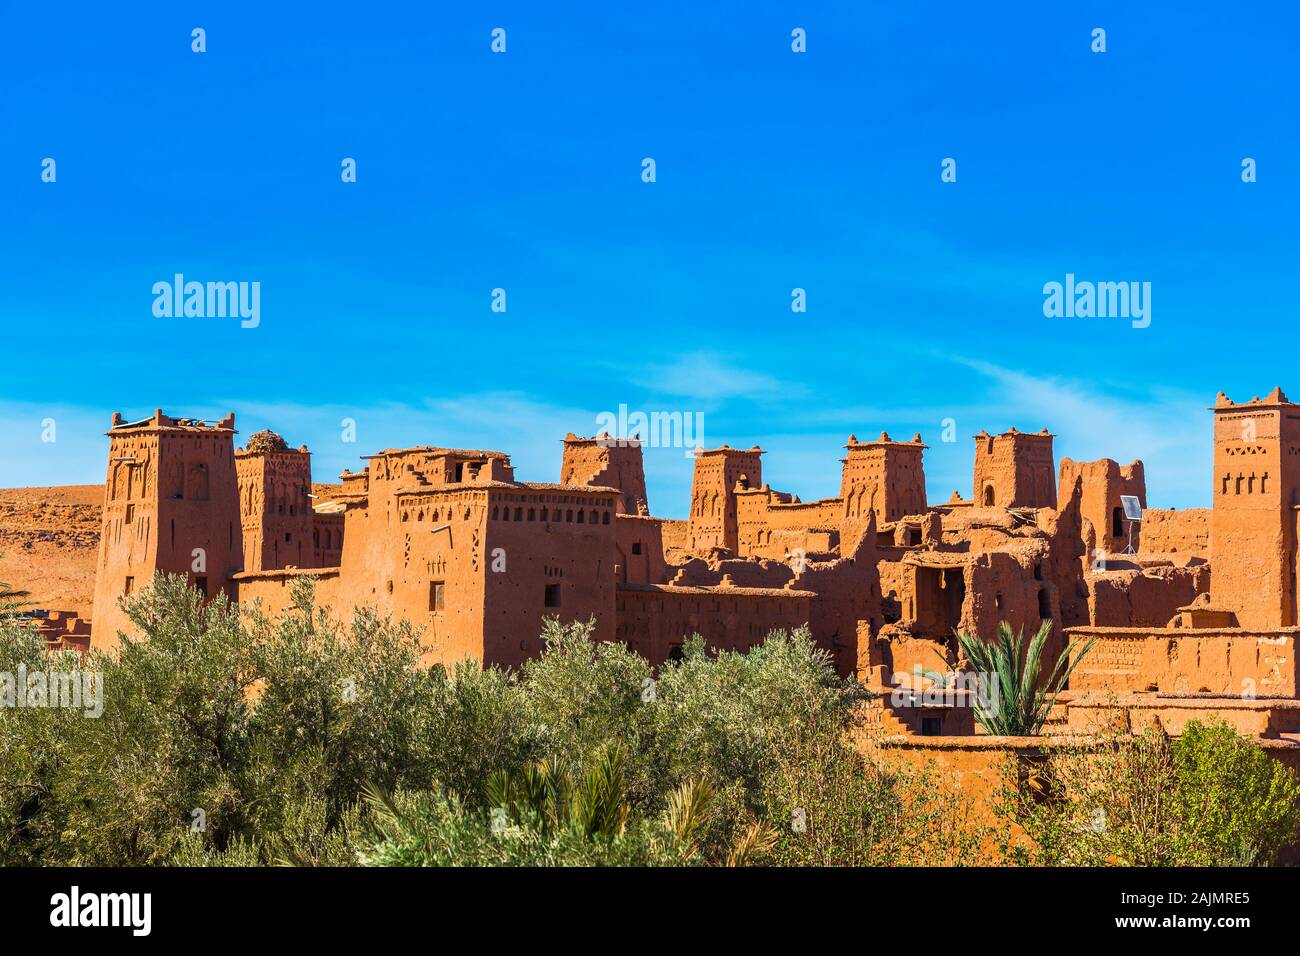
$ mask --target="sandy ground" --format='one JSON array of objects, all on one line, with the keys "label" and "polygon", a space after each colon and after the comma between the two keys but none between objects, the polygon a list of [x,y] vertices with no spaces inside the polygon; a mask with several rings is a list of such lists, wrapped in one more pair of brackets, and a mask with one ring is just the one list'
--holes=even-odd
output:
[{"label": "sandy ground", "polygon": [[[73,610],[83,617],[91,616],[104,487],[100,485],[0,489],[0,582],[31,592],[30,600],[43,609]],[[339,484],[314,484],[317,505],[342,489]]]}]

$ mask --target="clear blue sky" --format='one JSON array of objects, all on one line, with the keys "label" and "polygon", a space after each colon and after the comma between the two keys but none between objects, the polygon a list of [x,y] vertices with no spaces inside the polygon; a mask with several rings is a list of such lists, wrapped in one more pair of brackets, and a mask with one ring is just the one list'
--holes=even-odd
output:
[{"label": "clear blue sky", "polygon": [[[656,3],[321,4],[291,15],[265,3],[86,5],[3,4],[0,41],[0,311],[7,347],[0,387],[0,486],[102,482],[110,412],[215,417],[233,408],[243,437],[267,425],[312,448],[319,480],[381,447],[445,443],[510,451],[522,479],[555,480],[564,432],[593,433],[597,413],[618,409],[704,412],[708,442],[764,446],[766,480],[807,500],[836,493],[845,436],[924,434],[931,499],[969,492],[973,433],[1051,427],[1059,457],[1145,459],[1151,506],[1209,503],[1209,405],[1218,389],[1243,400],[1280,384],[1300,398],[1293,343],[1300,157],[1294,4],[1104,3]],[[192,279],[261,282],[261,327],[246,330],[230,319],[156,319],[151,287],[179,272]],[[1152,322],[1044,318],[1042,286],[1070,272],[1083,279],[1152,282]],[[677,517],[686,511],[691,466],[680,450],[648,451],[652,510]],[[357,159],[358,183],[340,182],[341,158]],[[1242,157],[1258,160],[1258,183],[1241,183]],[[790,312],[792,288],[807,289],[808,313]],[[507,30],[507,54],[489,51],[492,28]],[[489,311],[494,287],[507,289],[508,313]],[[192,28],[207,29],[207,53],[190,52]],[[958,160],[958,182],[939,181],[944,157]],[[792,28],[806,28],[808,53],[790,51]],[[1092,28],[1107,30],[1107,53],[1090,52]],[[43,158],[57,160],[57,183],[41,183]],[[642,158],[655,158],[658,182],[641,182]],[[356,419],[356,444],[340,441],[343,417]],[[56,419],[57,442],[41,442],[43,418]],[[940,441],[943,419],[955,419],[957,443]]]}]

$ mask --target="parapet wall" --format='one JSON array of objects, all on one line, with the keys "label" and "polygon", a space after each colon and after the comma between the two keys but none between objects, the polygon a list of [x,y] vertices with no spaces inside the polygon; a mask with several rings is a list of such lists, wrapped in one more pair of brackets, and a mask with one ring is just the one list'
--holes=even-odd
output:
[{"label": "parapet wall", "polygon": [[1148,509],[1143,513],[1139,551],[1143,553],[1190,553],[1209,556],[1209,509],[1186,509],[1182,510]]},{"label": "parapet wall", "polygon": [[1069,686],[1073,692],[1093,691],[1117,693],[1153,690],[1163,693],[1207,693],[1231,696],[1296,697],[1296,628],[1256,631],[1229,628],[1172,628],[1092,627],[1068,628],[1067,639],[1096,639],[1095,645],[1073,673]]}]

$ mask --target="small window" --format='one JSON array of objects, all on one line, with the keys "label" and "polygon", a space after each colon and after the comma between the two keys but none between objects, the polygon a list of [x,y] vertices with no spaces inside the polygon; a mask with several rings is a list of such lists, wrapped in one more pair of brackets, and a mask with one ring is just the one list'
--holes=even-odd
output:
[{"label": "small window", "polygon": [[444,582],[437,581],[435,582],[430,582],[429,593],[429,611],[436,611],[444,609],[445,603],[445,587]]},{"label": "small window", "polygon": [[557,583],[545,585],[544,600],[544,606],[550,608],[560,608],[561,602],[560,585]]},{"label": "small window", "polygon": [[134,580],[133,576],[127,576],[125,580],[124,590],[123,594],[128,595],[133,592],[134,584]]},{"label": "small window", "polygon": [[135,507],[134,504],[127,504],[126,507],[125,522],[129,524],[133,523]]},{"label": "small window", "polygon": [[285,542],[290,542],[291,540],[291,534],[290,532],[286,532],[284,538]]},{"label": "small window", "polygon": [[641,542],[634,542],[631,547],[631,551],[633,555],[640,555],[642,552],[642,546]]},{"label": "small window", "polygon": [[1116,537],[1122,537],[1124,534],[1124,525],[1123,527],[1124,513],[1122,507],[1114,507],[1112,514],[1112,535]]},{"label": "small window", "polygon": [[1003,610],[1003,597],[1000,592],[995,594],[995,608],[999,611]]},{"label": "small window", "polygon": [[929,717],[922,717],[921,724],[921,736],[942,736],[942,717],[934,716]]},{"label": "small window", "polygon": [[199,576],[195,578],[195,587],[204,598],[208,597],[208,580],[206,576]]},{"label": "small window", "polygon": [[610,523],[610,513],[607,511],[602,514],[602,524],[607,525]]}]

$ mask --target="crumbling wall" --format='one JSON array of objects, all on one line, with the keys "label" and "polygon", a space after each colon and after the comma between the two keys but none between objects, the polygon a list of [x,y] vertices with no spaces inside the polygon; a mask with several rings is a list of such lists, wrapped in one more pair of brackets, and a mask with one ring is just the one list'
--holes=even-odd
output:
[{"label": "crumbling wall", "polygon": [[1092,526],[1094,533],[1093,547],[1108,552],[1124,551],[1130,542],[1135,550],[1140,546],[1143,522],[1130,522],[1125,518],[1121,500],[1122,496],[1136,496],[1144,509],[1146,502],[1144,467],[1140,460],[1123,467],[1113,460],[1105,458],[1094,461],[1078,462],[1066,458],[1061,461],[1059,486],[1062,497],[1071,494],[1077,481],[1081,489],[1080,513]]},{"label": "crumbling wall", "polygon": [[1086,578],[1089,590],[1089,623],[1094,626],[1117,627],[1129,626],[1146,627],[1164,627],[1175,617],[1179,608],[1190,604],[1198,595],[1210,591],[1210,571],[1208,565],[1199,564],[1185,567],[1163,566],[1140,568],[1130,567],[1089,573]]},{"label": "crumbling wall", "polygon": [[1204,556],[1209,556],[1209,533],[1210,509],[1146,509],[1143,514],[1140,551],[1144,553],[1188,553]]}]

